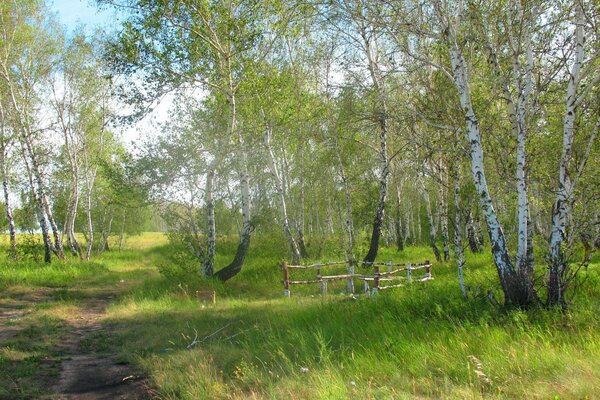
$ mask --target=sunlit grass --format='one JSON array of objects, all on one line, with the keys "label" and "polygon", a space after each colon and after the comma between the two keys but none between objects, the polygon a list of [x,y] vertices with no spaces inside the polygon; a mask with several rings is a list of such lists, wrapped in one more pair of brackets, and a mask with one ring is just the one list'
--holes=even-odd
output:
[{"label": "sunlit grass", "polygon": [[[177,255],[178,248],[165,243],[159,234],[143,234],[133,249],[107,252],[90,263],[72,260],[47,266],[36,264],[17,264],[0,271],[0,284],[10,292],[43,285],[58,290],[55,303],[41,303],[28,318],[31,324],[41,325],[39,321],[61,321],[94,290],[113,290],[122,294],[108,310],[106,321],[113,331],[103,351],[117,354],[121,360],[133,363],[148,375],[162,399],[234,398],[338,399],[355,398],[391,399],[408,398],[591,398],[600,391],[600,265],[598,257],[579,277],[583,282],[568,312],[540,308],[528,311],[504,310],[489,302],[488,289],[500,296],[489,252],[469,254],[465,273],[470,299],[462,300],[453,262],[434,264],[434,280],[380,293],[376,300],[360,296],[356,299],[341,294],[346,284],[332,285],[329,297],[320,297],[318,287],[294,288],[292,298],[283,298],[280,265],[287,252],[281,238],[255,237],[244,270],[230,282],[223,284],[197,277],[198,261]],[[383,261],[418,262],[433,258],[428,247],[410,247],[401,254],[390,248],[382,249],[378,258]],[[217,268],[227,264],[235,250],[236,239],[224,239],[220,241]],[[323,245],[320,261],[342,259],[334,242]],[[216,305],[199,302],[194,295],[196,289],[217,291]],[[32,350],[25,347],[6,350],[15,357]]]}]

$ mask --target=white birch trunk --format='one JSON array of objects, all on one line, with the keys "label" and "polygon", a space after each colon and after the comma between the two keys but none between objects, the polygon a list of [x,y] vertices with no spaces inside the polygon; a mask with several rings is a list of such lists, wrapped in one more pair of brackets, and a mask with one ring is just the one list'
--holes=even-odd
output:
[{"label": "white birch trunk", "polygon": [[537,301],[537,295],[530,281],[519,275],[514,270],[501,224],[498,219],[489,192],[485,172],[483,150],[478,122],[472,104],[466,63],[456,40],[454,27],[447,23],[448,16],[439,8],[439,3],[437,3],[437,13],[449,46],[449,52],[455,86],[458,92],[461,106],[466,122],[466,136],[470,146],[471,164],[471,169],[474,185],[479,198],[488,229],[492,249],[492,253],[507,304],[526,307]]},{"label": "white birch trunk", "polygon": [[458,148],[459,138],[459,133],[457,130],[455,139],[457,148],[455,150],[456,155],[454,164],[454,255],[457,265],[458,278],[461,291],[463,298],[467,299],[467,293],[464,278],[464,271],[465,260],[462,236],[463,228],[462,213],[460,201],[460,153]]},{"label": "white birch trunk", "polygon": [[63,246],[60,237],[59,231],[54,218],[46,193],[43,181],[42,172],[35,153],[29,136],[26,132],[23,139],[25,146],[31,162],[31,169],[37,190],[37,195],[41,206],[46,216],[54,238],[54,251],[58,258],[64,258]]},{"label": "white birch trunk", "polygon": [[401,195],[402,190],[400,184],[396,188],[396,201],[397,199],[396,208],[395,228],[396,232],[396,245],[398,251],[404,251],[405,236],[403,227],[402,222]]},{"label": "white birch trunk", "polygon": [[441,261],[441,256],[436,244],[437,234],[437,230],[432,211],[430,196],[425,186],[421,182],[422,186],[422,192],[423,198],[425,202],[427,216],[429,224],[430,229],[429,231],[430,245],[434,254],[436,261],[439,262]]},{"label": "white birch trunk", "polygon": [[205,204],[207,215],[207,243],[206,254],[202,263],[201,274],[206,277],[211,277],[214,273],[214,264],[216,252],[216,230],[215,209],[213,197],[213,191],[216,168],[219,162],[216,156],[210,163],[207,169],[205,188]]},{"label": "white birch trunk", "polygon": [[443,248],[443,257],[444,261],[449,261],[450,257],[449,237],[448,224],[448,214],[447,183],[446,174],[443,168],[440,172],[439,185],[439,212],[441,232]]},{"label": "white birch trunk", "polygon": [[347,240],[347,251],[348,257],[354,259],[354,253],[355,237],[354,233],[352,203],[350,192],[350,189],[344,166],[342,161],[341,154],[337,141],[336,142],[336,153],[338,164],[338,166],[344,192],[345,204],[345,226],[348,239]]},{"label": "white birch trunk", "polygon": [[574,61],[570,73],[566,96],[566,107],[563,124],[562,152],[559,165],[558,184],[555,201],[553,209],[549,251],[550,266],[547,301],[549,305],[566,305],[564,294],[565,287],[564,282],[564,276],[568,266],[568,262],[565,258],[562,248],[563,243],[566,239],[566,232],[573,199],[574,185],[569,175],[575,132],[575,121],[578,99],[577,91],[581,78],[581,71],[584,58],[584,29],[585,21],[582,3],[576,2]]},{"label": "white birch trunk", "polygon": [[51,263],[52,253],[54,250],[48,227],[43,205],[42,204],[35,184],[34,179],[24,145],[21,140],[22,153],[23,161],[26,168],[32,196],[36,207],[36,212],[42,235],[44,246],[44,259],[46,263]]},{"label": "white birch trunk", "polygon": [[362,38],[368,62],[368,69],[372,80],[373,88],[377,94],[378,102],[376,111],[377,115],[377,121],[379,125],[379,167],[380,171],[379,180],[379,195],[374,218],[369,250],[364,259],[365,262],[373,262],[377,256],[379,243],[381,235],[387,194],[388,179],[390,171],[387,150],[387,137],[389,128],[388,123],[388,109],[387,98],[383,78],[379,61],[379,48],[377,42],[376,33],[372,30],[368,32],[363,20],[358,22],[359,28],[359,32]]},{"label": "white birch trunk", "polygon": [[300,261],[301,255],[297,244],[292,234],[290,227],[285,196],[283,188],[283,181],[281,172],[278,169],[275,155],[271,144],[272,138],[272,132],[271,127],[267,126],[266,131],[265,140],[270,162],[269,167],[275,181],[275,188],[279,203],[282,221],[282,227],[290,248],[292,255],[292,263],[297,265]]},{"label": "white birch trunk", "polygon": [[8,173],[6,161],[7,155],[7,148],[4,139],[4,134],[3,132],[1,155],[0,153],[1,160],[0,158],[3,191],[5,203],[5,213],[9,227],[10,246],[9,249],[9,258],[16,258],[17,245],[15,224],[10,200],[8,182]]},{"label": "white birch trunk", "polygon": [[245,141],[237,126],[237,114],[235,93],[231,85],[232,79],[230,76],[230,86],[228,94],[229,98],[229,112],[230,120],[229,135],[232,139],[235,138],[238,142],[238,157],[240,165],[240,194],[242,214],[242,227],[240,233],[240,240],[233,260],[230,264],[218,271],[215,275],[220,281],[225,281],[231,278],[241,271],[250,243],[252,229],[251,212],[251,202],[249,178],[248,167],[248,159]]}]

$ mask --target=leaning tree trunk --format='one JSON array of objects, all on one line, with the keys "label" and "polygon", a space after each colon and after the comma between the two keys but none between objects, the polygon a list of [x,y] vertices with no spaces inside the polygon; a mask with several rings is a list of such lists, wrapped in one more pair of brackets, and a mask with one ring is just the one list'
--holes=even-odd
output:
[{"label": "leaning tree trunk", "polygon": [[110,251],[110,246],[108,240],[111,234],[114,217],[113,213],[111,212],[110,218],[108,223],[108,227],[102,231],[103,243],[99,253],[101,253],[105,251]]},{"label": "leaning tree trunk", "polygon": [[241,162],[242,160],[240,185],[242,213],[243,222],[240,234],[240,240],[233,260],[229,265],[218,271],[215,275],[220,281],[226,281],[238,274],[241,270],[247,253],[249,248],[252,230],[251,213],[251,207],[249,181],[249,177],[247,163],[247,156],[245,148],[240,150]]},{"label": "leaning tree trunk", "polygon": [[[487,224],[493,257],[504,294],[506,304],[524,307],[530,306],[538,301],[537,294],[530,279],[526,276],[521,275],[516,272],[513,266],[502,227],[497,217],[488,189],[485,173],[483,150],[478,122],[472,106],[466,63],[454,37],[451,37],[451,31],[455,28],[445,25],[444,30],[450,46],[450,56],[455,86],[458,91],[466,122],[466,136],[470,145],[471,165],[471,170],[474,183]],[[439,14],[439,18],[443,21],[445,17]]]},{"label": "leaning tree trunk", "polygon": [[206,254],[203,261],[201,269],[201,274],[206,277],[211,277],[214,273],[214,263],[216,251],[216,233],[215,210],[213,195],[213,190],[215,175],[215,171],[219,161],[216,156],[211,162],[208,167],[206,175],[205,192],[205,204],[207,215],[207,243]]},{"label": "leaning tree trunk", "polygon": [[238,142],[238,156],[240,164],[240,190],[242,213],[242,226],[240,234],[240,240],[234,258],[231,263],[217,272],[214,276],[221,281],[226,281],[238,274],[241,270],[250,245],[251,233],[253,228],[251,218],[251,203],[248,164],[248,157],[244,139],[242,135],[238,130],[237,125],[236,105],[234,91],[230,88],[229,94],[230,120],[229,134],[237,136]]},{"label": "leaning tree trunk", "polygon": [[32,197],[36,206],[36,212],[42,235],[44,246],[44,261],[47,263],[51,263],[53,248],[52,240],[51,240],[48,226],[44,212],[44,209],[40,200],[31,169],[23,144],[21,142],[23,160],[27,173]]},{"label": "leaning tree trunk", "polygon": [[64,253],[59,231],[52,212],[45,190],[42,176],[42,172],[32,145],[31,140],[28,134],[25,134],[24,140],[27,151],[31,161],[31,169],[37,188],[37,192],[40,204],[40,205],[45,213],[51,228],[54,239],[54,251],[58,258],[64,258]]},{"label": "leaning tree trunk", "polygon": [[362,37],[368,61],[368,67],[371,77],[374,89],[377,95],[378,101],[376,109],[377,121],[379,125],[379,165],[380,170],[379,181],[379,194],[375,214],[369,249],[363,261],[366,262],[373,262],[377,255],[382,230],[388,182],[388,178],[390,171],[387,151],[388,119],[388,107],[383,78],[379,63],[379,49],[377,43],[375,31],[368,32],[362,21],[359,24],[359,30]]}]

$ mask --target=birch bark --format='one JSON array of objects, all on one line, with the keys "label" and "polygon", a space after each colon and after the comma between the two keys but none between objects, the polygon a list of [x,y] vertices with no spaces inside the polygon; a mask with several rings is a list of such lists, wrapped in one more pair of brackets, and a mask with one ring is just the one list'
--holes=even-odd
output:
[{"label": "birch bark", "polygon": [[387,149],[387,139],[389,127],[388,116],[388,105],[386,91],[384,85],[384,81],[379,60],[380,54],[376,33],[373,29],[368,30],[363,19],[358,22],[360,36],[361,35],[368,62],[368,68],[374,89],[377,95],[378,101],[376,113],[379,126],[379,194],[374,218],[369,250],[363,262],[373,262],[377,256],[379,243],[381,235],[384,216],[385,205],[387,194],[388,179],[390,171]]},{"label": "birch bark", "polygon": [[[284,233],[289,245],[292,256],[292,264],[299,264],[301,256],[298,246],[292,234],[290,227],[285,196],[283,188],[282,175],[277,166],[276,158],[273,150],[272,141],[272,129],[266,122],[265,133],[265,140],[270,162],[269,167],[272,175],[275,181],[275,190],[278,198],[282,221],[282,226]],[[264,111],[263,113],[263,119],[264,117]]]},{"label": "birch bark", "polygon": [[206,277],[211,277],[214,273],[214,265],[216,250],[216,230],[215,209],[213,197],[213,191],[216,168],[219,162],[218,158],[216,156],[210,163],[207,169],[205,188],[205,204],[207,215],[207,241],[206,254],[203,261],[201,269],[201,274]]},{"label": "birch bark", "polygon": [[435,257],[436,261],[439,262],[441,261],[441,255],[438,248],[436,243],[437,237],[437,229],[435,221],[433,216],[430,197],[429,193],[426,188],[421,182],[422,187],[421,191],[425,202],[427,216],[429,224],[429,235],[430,245]]},{"label": "birch bark", "polygon": [[4,107],[0,103],[0,163],[2,179],[2,183],[5,205],[5,213],[9,227],[10,246],[9,249],[9,258],[16,258],[17,245],[15,225],[9,193],[8,172],[7,162],[10,139],[6,125],[6,116],[4,111]]},{"label": "birch bark", "polygon": [[250,189],[248,167],[248,158],[245,141],[237,126],[237,120],[236,99],[230,70],[229,90],[228,94],[229,100],[229,108],[230,118],[229,137],[238,139],[238,157],[240,164],[240,194],[242,213],[242,228],[240,234],[240,240],[234,258],[230,264],[218,271],[215,275],[220,281],[225,281],[231,278],[241,271],[250,243],[250,238],[252,230]]},{"label": "birch bark", "polygon": [[[566,288],[565,275],[569,266],[564,254],[562,247],[567,235],[568,219],[572,210],[573,195],[576,179],[571,180],[570,171],[575,133],[575,117],[580,98],[578,94],[581,78],[581,73],[585,55],[584,50],[585,39],[584,35],[585,17],[582,2],[576,2],[575,20],[574,55],[573,65],[570,71],[566,97],[566,108],[563,122],[562,153],[559,163],[558,184],[555,201],[553,207],[551,231],[549,247],[549,261],[550,265],[547,302],[550,305],[566,305],[566,300],[564,294]],[[599,122],[595,126],[595,131],[592,135],[591,142],[595,139]],[[581,167],[578,172],[578,176],[585,164],[585,160],[580,163]]]},{"label": "birch bark", "polygon": [[466,123],[466,137],[470,146],[471,164],[471,172],[476,191],[479,197],[482,209],[487,225],[492,249],[492,253],[504,294],[506,304],[515,306],[526,307],[538,301],[537,294],[530,280],[516,272],[513,266],[502,227],[499,221],[488,190],[484,162],[484,155],[478,121],[472,105],[469,82],[466,63],[457,41],[456,34],[457,27],[450,24],[448,14],[444,11],[439,2],[435,3],[437,16],[448,45],[454,83],[459,95],[460,102]]}]

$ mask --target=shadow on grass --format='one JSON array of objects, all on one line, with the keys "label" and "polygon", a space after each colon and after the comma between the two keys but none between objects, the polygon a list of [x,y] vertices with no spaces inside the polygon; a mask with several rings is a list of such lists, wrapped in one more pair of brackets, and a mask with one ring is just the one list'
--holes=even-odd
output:
[{"label": "shadow on grass", "polygon": [[60,339],[66,329],[66,324],[61,319],[43,316],[35,319],[28,318],[20,324],[12,337],[2,341],[0,349],[0,399],[31,399],[50,394],[50,387],[60,373],[60,352],[56,349]]},{"label": "shadow on grass", "polygon": [[[572,365],[581,365],[585,370],[598,371],[600,333],[592,328],[599,320],[586,306],[567,315],[553,310],[508,311],[495,308],[484,299],[463,301],[457,285],[440,280],[380,294],[376,301],[364,298],[355,300],[345,296],[247,299],[223,298],[215,306],[199,304],[195,299],[181,298],[157,280],[152,289],[139,287],[110,311],[109,322],[117,333],[111,345],[125,359],[136,363],[150,373],[165,398],[190,398],[212,394],[214,398],[232,396],[280,397],[292,389],[299,391],[291,398],[334,398],[374,396],[448,396],[461,390],[477,395],[484,393],[523,396],[523,382],[561,381],[566,377],[573,378]],[[592,389],[587,378],[555,392],[577,397]],[[600,378],[600,372],[591,372],[594,378]],[[555,393],[551,391],[541,391],[542,396]]]}]

